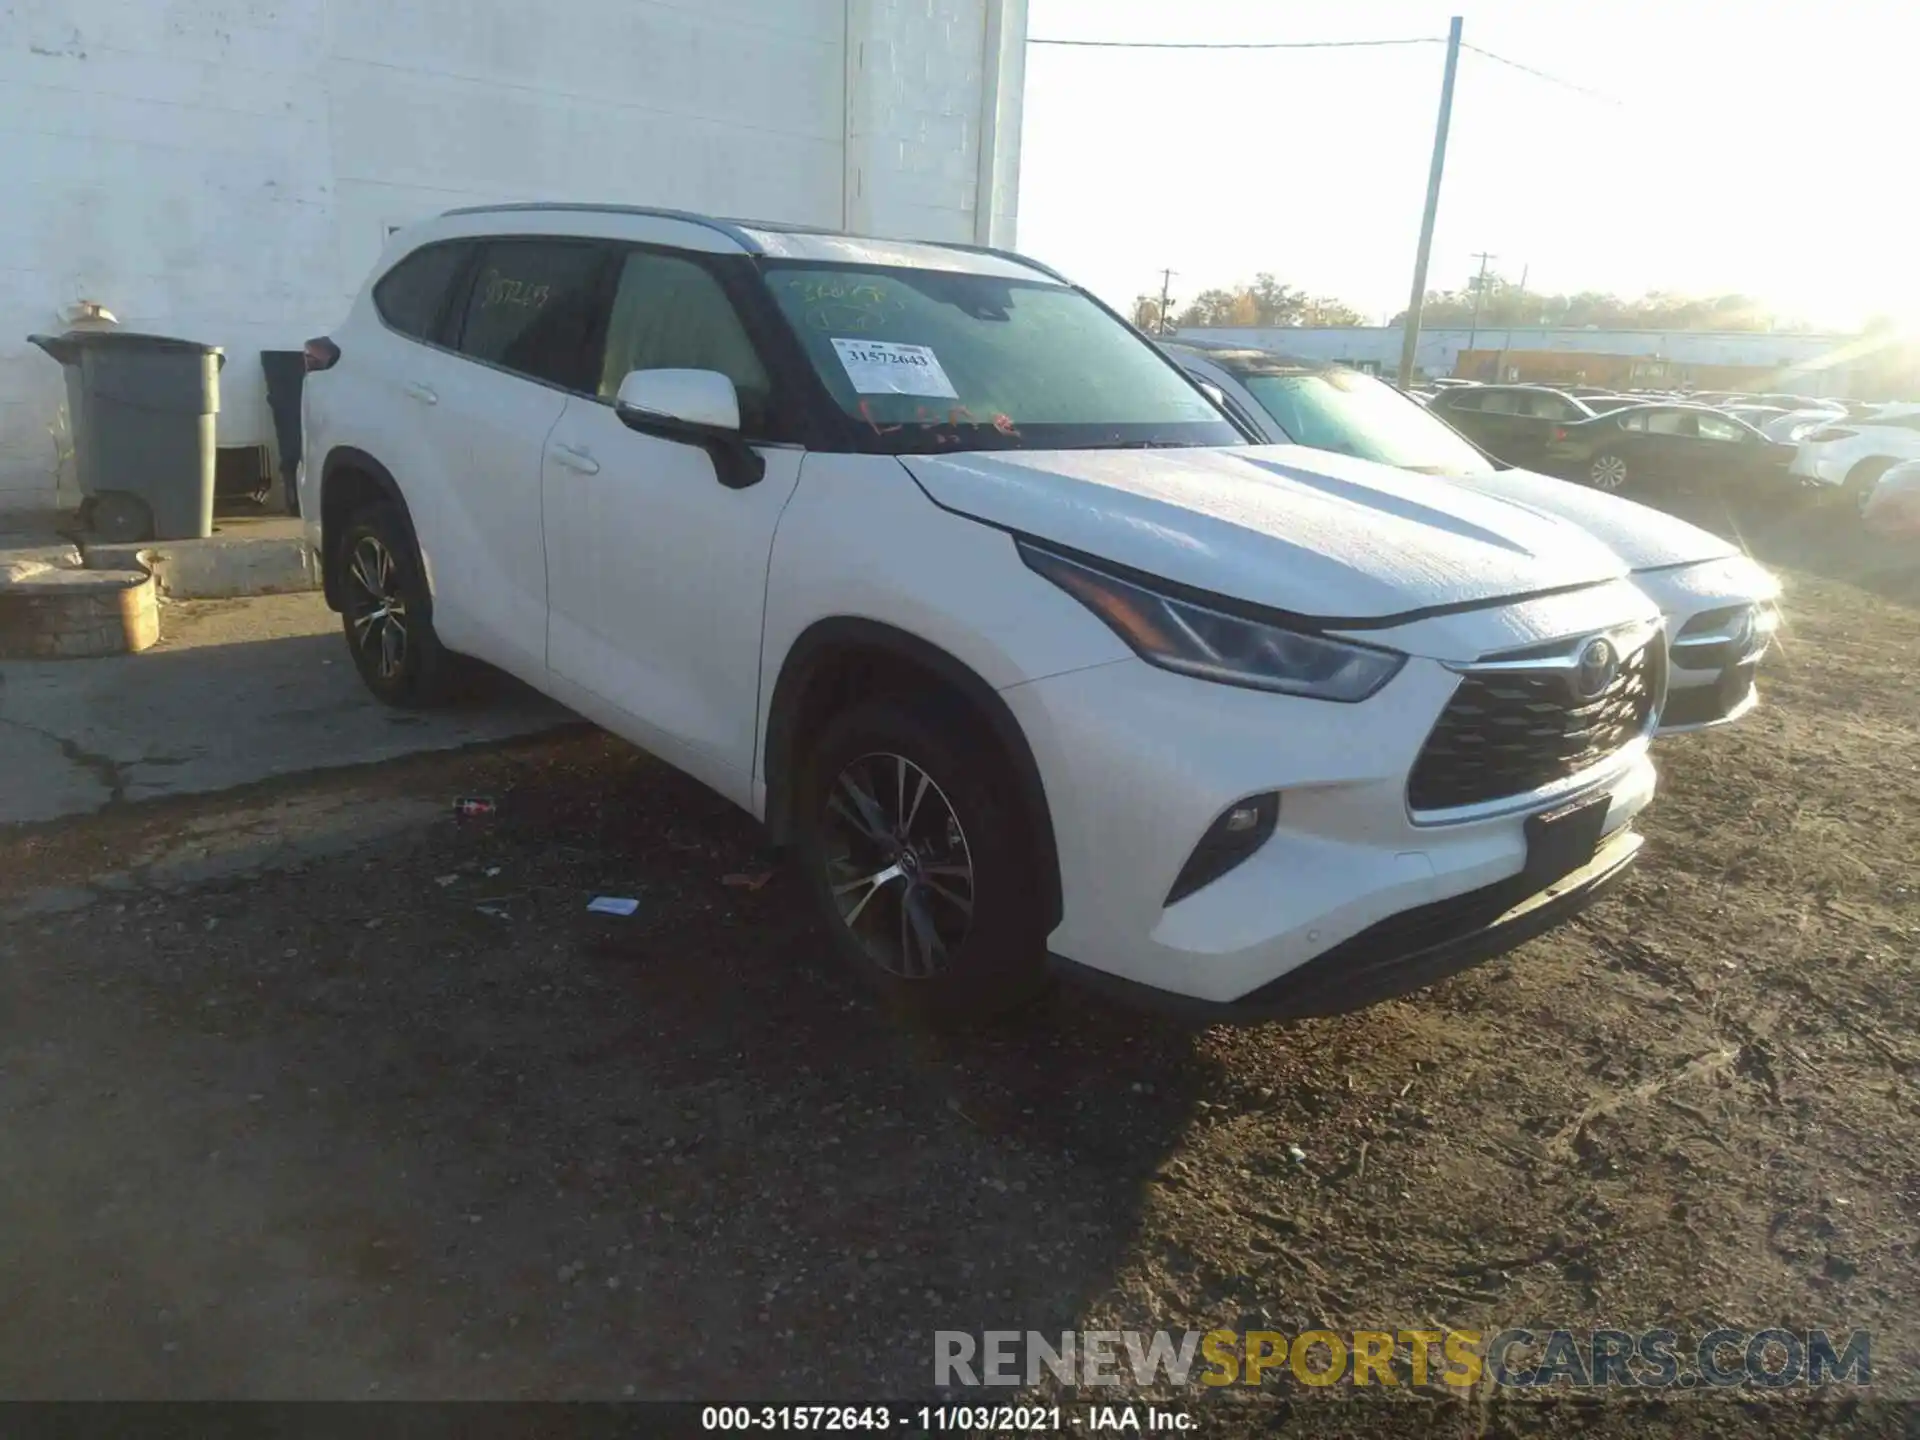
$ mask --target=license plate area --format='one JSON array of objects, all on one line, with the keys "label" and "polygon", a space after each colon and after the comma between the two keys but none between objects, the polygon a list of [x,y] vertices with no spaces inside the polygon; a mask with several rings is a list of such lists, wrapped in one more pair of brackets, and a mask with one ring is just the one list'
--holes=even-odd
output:
[{"label": "license plate area", "polygon": [[1612,796],[1603,794],[1573,802],[1529,817],[1524,824],[1528,856],[1524,872],[1532,889],[1537,891],[1589,864],[1596,854],[1610,808]]}]

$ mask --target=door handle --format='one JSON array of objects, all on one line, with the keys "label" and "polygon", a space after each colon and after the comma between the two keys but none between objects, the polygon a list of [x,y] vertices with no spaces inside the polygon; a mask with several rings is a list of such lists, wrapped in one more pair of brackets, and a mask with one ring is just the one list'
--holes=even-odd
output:
[{"label": "door handle", "polygon": [[557,464],[584,475],[593,475],[599,473],[600,465],[587,452],[572,447],[556,444],[552,450]]},{"label": "door handle", "polygon": [[419,382],[409,382],[404,385],[404,391],[410,397],[424,404],[431,405],[437,404],[437,394],[431,387]]}]

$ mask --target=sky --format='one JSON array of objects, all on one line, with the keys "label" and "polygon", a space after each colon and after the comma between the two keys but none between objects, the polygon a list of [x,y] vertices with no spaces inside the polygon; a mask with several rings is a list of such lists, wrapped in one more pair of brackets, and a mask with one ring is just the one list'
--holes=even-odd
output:
[{"label": "sky", "polygon": [[[1597,93],[1598,99],[1467,51],[1461,55],[1428,287],[1459,290],[1489,251],[1491,270],[1532,290],[1756,294],[1783,316],[1847,330],[1882,312],[1920,331],[1920,246],[1916,246],[1916,140],[1920,140],[1920,7],[1907,0],[1772,0],[1767,5],[1643,0],[1474,0],[1466,8],[1372,0],[1320,5],[1249,0],[1030,0],[1029,37],[1197,41],[1444,38],[1450,14],[1463,14],[1463,40]],[[1241,53],[1028,48],[1018,245],[1125,309],[1172,267],[1175,300],[1268,273],[1291,286],[1346,301],[1378,324],[1407,306],[1439,100],[1445,45]]]}]

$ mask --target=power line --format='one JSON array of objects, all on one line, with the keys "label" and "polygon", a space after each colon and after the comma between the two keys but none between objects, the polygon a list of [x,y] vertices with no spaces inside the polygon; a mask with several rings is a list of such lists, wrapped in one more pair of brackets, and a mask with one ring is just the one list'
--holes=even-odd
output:
[{"label": "power line", "polygon": [[1027,44],[1063,47],[1109,49],[1185,50],[1229,50],[1233,51],[1364,48],[1445,43],[1444,37],[1417,37],[1390,39],[1278,42],[1193,42],[1101,40],[1029,37]]},{"label": "power line", "polygon": [[[1029,45],[1075,48],[1133,50],[1240,51],[1264,51],[1375,48],[1447,43],[1445,36],[1348,40],[1248,42],[1131,41],[1050,37],[1028,37]],[[1463,41],[1462,48],[1555,85],[1611,105],[1620,106],[1626,102],[1609,94],[1568,80]]]},{"label": "power line", "polygon": [[1572,82],[1525,64],[1507,58],[1467,42],[1462,42],[1462,48],[1489,59],[1566,89],[1579,93],[1611,105],[1622,106],[1626,102],[1603,92]]}]

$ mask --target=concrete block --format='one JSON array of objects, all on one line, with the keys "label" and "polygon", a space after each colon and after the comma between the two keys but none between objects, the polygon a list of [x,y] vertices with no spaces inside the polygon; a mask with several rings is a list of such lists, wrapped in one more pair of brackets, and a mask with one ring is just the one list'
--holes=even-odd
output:
[{"label": "concrete block", "polygon": [[0,585],[0,659],[75,659],[132,653],[150,648],[158,640],[158,611],[152,578],[145,570],[96,570],[47,565]]},{"label": "concrete block", "polygon": [[125,545],[88,545],[87,564],[97,567],[142,567],[150,569],[162,594],[172,599],[211,599],[320,590],[320,567],[306,540],[300,521],[291,517],[262,520],[224,522],[212,538],[148,542]]}]

